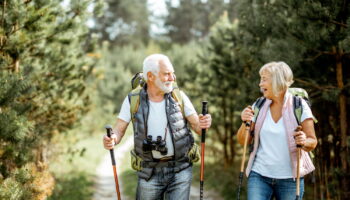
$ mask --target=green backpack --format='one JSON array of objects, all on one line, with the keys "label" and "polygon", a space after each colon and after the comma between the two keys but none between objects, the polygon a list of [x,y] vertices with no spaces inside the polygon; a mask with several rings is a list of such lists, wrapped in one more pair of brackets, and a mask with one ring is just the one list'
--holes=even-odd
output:
[{"label": "green backpack", "polygon": [[[134,122],[135,116],[136,112],[137,113],[140,102],[140,96],[139,96],[141,89],[145,86],[146,82],[143,77],[143,73],[141,72],[139,72],[135,74],[131,81],[132,89],[132,91],[130,93],[130,110],[132,122]],[[183,116],[185,116],[184,113],[183,99],[179,89],[175,81],[173,85],[173,90],[171,93],[172,97],[179,103]]]},{"label": "green backpack", "polygon": [[[311,109],[311,105],[308,94],[304,89],[300,88],[289,88],[288,90],[293,96],[293,102],[294,114],[297,121],[298,125],[301,125],[301,119],[303,111],[302,100],[303,98]],[[266,100],[266,98],[264,97],[260,97],[255,101],[254,112],[254,119],[258,119],[257,118],[259,114],[260,110],[264,104]],[[314,116],[313,119],[316,124],[317,122],[317,120]]]}]

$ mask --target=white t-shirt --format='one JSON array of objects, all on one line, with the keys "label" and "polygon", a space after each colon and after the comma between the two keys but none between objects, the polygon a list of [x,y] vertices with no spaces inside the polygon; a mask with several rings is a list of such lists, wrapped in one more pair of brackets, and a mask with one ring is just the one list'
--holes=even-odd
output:
[{"label": "white t-shirt", "polygon": [[[160,102],[155,102],[149,101],[149,107],[148,130],[148,135],[152,135],[152,140],[155,141],[157,136],[161,136],[162,140],[166,139],[166,146],[169,152],[165,155],[161,155],[160,151],[152,151],[153,157],[157,159],[162,157],[169,156],[174,156],[174,147],[172,139],[171,133],[167,125],[167,120],[165,106],[165,99]],[[131,120],[130,107],[130,103],[127,95],[123,102],[118,118],[124,121],[129,123]],[[184,106],[184,112],[186,117],[196,113],[195,109],[194,109],[193,105],[185,93],[184,94],[181,90],[180,93],[182,95]],[[165,135],[166,131],[167,133],[166,138]]]},{"label": "white t-shirt", "polygon": [[[289,151],[288,147],[287,136],[284,125],[283,120],[283,115],[275,124],[271,115],[270,109],[269,108],[266,117],[261,128],[259,137],[260,141],[256,157],[253,165],[252,170],[264,176],[271,178],[285,179],[286,178],[293,178],[291,160]],[[301,119],[302,123],[306,119],[312,118],[313,116],[311,110],[305,101],[302,101],[303,111]]]}]

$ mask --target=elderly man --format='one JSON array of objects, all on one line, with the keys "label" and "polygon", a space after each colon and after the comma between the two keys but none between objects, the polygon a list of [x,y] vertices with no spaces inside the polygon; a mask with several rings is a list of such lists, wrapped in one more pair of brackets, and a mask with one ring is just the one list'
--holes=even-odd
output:
[{"label": "elderly man", "polygon": [[143,63],[143,75],[146,82],[145,86],[135,95],[139,95],[139,104],[136,113],[131,113],[130,104],[130,100],[135,93],[128,95],[125,99],[118,117],[114,133],[111,138],[104,136],[103,141],[105,149],[112,149],[114,145],[120,142],[130,121],[133,121],[135,147],[133,151],[136,157],[141,160],[141,165],[138,169],[138,174],[137,199],[147,200],[162,199],[166,196],[171,200],[182,200],[189,199],[190,189],[192,177],[192,165],[190,156],[188,154],[194,147],[194,140],[192,134],[187,125],[188,121],[193,130],[199,135],[202,129],[208,129],[211,125],[211,118],[210,114],[204,115],[198,115],[188,97],[181,90],[180,92],[182,103],[180,103],[173,97],[175,76],[173,67],[167,56],[160,54],[154,54],[147,57]]}]

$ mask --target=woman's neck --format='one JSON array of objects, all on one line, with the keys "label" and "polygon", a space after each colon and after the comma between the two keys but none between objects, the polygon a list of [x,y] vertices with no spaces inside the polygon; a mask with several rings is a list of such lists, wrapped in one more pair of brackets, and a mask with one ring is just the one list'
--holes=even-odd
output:
[{"label": "woman's neck", "polygon": [[279,93],[278,96],[274,96],[271,98],[272,102],[271,104],[279,105],[283,105],[284,101],[284,96],[285,98],[286,91],[283,91]]}]

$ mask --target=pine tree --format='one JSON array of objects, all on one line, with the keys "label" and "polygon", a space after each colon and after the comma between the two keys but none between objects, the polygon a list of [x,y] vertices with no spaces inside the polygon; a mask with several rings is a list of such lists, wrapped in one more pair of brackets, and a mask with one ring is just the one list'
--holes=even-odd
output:
[{"label": "pine tree", "polygon": [[91,32],[99,36],[100,41],[108,41],[112,44],[119,45],[125,45],[132,44],[136,46],[141,46],[148,43],[149,37],[149,31],[150,27],[149,16],[149,12],[147,8],[147,0],[105,0],[103,10],[104,15],[95,15],[93,19],[94,21],[94,27],[91,28]]},{"label": "pine tree", "polygon": [[12,1],[2,0],[0,4],[1,11],[0,47],[1,51],[0,68],[0,146],[0,199],[44,199],[51,193],[54,183],[52,175],[48,172],[46,159],[50,148],[50,140],[53,135],[63,133],[77,123],[81,115],[87,111],[88,97],[84,92],[85,88],[85,81],[92,69],[93,59],[88,57],[86,53],[93,50],[93,42],[89,43],[84,42],[88,32],[85,22],[88,16],[87,7],[91,1],[70,1],[68,5],[62,5],[60,0],[42,1],[22,1],[18,0]]},{"label": "pine tree", "polygon": [[188,42],[194,39],[198,39],[203,38],[208,35],[210,27],[213,25],[222,14],[228,5],[225,1],[221,0],[210,0],[206,1],[194,0],[182,0],[178,1],[178,5],[174,5],[174,2],[170,0],[167,0],[166,3],[169,15],[165,17],[165,27],[167,30],[167,36],[174,42],[183,44]]}]

